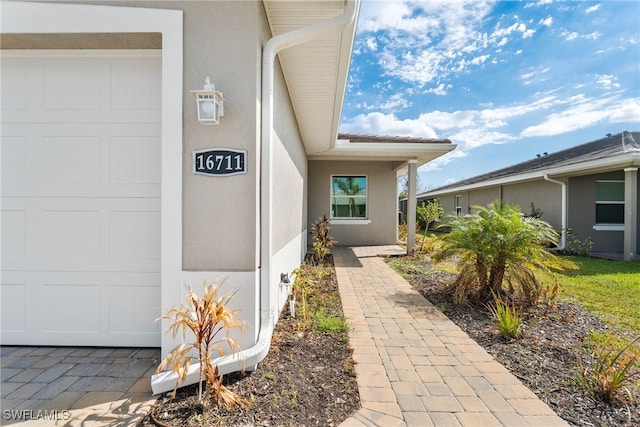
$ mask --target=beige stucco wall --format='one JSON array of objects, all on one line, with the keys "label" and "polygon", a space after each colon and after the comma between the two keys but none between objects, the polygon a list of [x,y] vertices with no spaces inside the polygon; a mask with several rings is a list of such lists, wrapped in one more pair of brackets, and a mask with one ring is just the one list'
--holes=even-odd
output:
[{"label": "beige stucco wall", "polygon": [[[259,159],[257,152],[259,142],[261,53],[262,44],[270,35],[262,3],[254,1],[121,1],[103,0],[89,2],[96,5],[123,6],[182,10],[184,18],[183,49],[183,204],[183,269],[194,271],[253,271],[258,267],[259,203]],[[225,177],[210,177],[192,174],[192,151],[209,148],[230,148],[247,150],[248,174]],[[224,96],[225,115],[219,126],[205,126],[197,121],[195,99],[189,90],[201,89],[207,75]],[[139,44],[132,41],[132,47],[140,48]],[[70,0],[66,3],[90,3]],[[119,48],[125,47],[119,39]]]},{"label": "beige stucco wall", "polygon": [[533,203],[536,209],[540,209],[543,213],[541,219],[549,223],[550,225],[559,230],[561,226],[562,193],[560,185],[545,181],[540,180],[502,186],[502,193],[503,201],[512,204],[518,205],[523,213],[527,215],[531,213],[531,203]]},{"label": "beige stucco wall", "polygon": [[624,231],[597,231],[593,229],[595,222],[595,180],[624,180],[624,171],[587,176],[573,177],[569,179],[568,194],[569,205],[568,216],[568,225],[573,231],[578,239],[583,240],[590,236],[593,238],[594,242],[592,250],[595,252],[621,252],[624,241]]},{"label": "beige stucco wall", "polygon": [[463,215],[469,212],[468,208],[471,208],[475,206],[486,206],[500,199],[500,187],[490,187],[492,188],[482,189],[466,192],[462,193],[464,194],[462,198],[463,202]]},{"label": "beige stucco wall", "polygon": [[339,161],[309,161],[309,169],[308,192],[309,196],[308,213],[308,224],[312,223],[324,215],[330,216],[331,206],[330,194],[331,182],[331,175],[366,175],[368,179],[368,192],[367,207],[369,224],[331,224],[331,235],[337,240],[339,245],[358,245],[391,244],[396,243],[397,185],[396,173],[391,162]]},{"label": "beige stucco wall", "polygon": [[438,196],[446,214],[455,213],[455,196],[461,196],[462,214],[467,214],[472,206],[486,206],[496,201],[501,200],[507,203],[518,205],[523,213],[527,214],[531,213],[531,203],[543,211],[542,219],[548,222],[554,227],[559,228],[561,223],[561,186],[541,180],[528,182],[483,188],[475,190],[454,192]]},{"label": "beige stucco wall", "polygon": [[[273,247],[274,254],[302,233],[305,237],[307,210],[306,182],[307,178],[307,158],[291,105],[289,96],[281,73],[277,73],[274,97],[274,123],[273,156]],[[277,64],[275,69],[280,70]]]},{"label": "beige stucco wall", "polygon": [[[260,2],[204,2],[192,2],[162,3],[162,7],[178,7],[184,9],[184,85],[183,226],[183,270],[233,271],[256,270],[258,263],[258,208],[259,158],[256,153],[259,136],[259,115],[261,47],[267,22]],[[191,152],[208,148],[230,148],[247,150],[247,174],[227,177],[210,177],[193,174]],[[225,114],[219,126],[205,126],[197,121],[194,97],[188,91],[192,89],[200,89],[206,76],[210,76],[217,89],[225,93]]]}]

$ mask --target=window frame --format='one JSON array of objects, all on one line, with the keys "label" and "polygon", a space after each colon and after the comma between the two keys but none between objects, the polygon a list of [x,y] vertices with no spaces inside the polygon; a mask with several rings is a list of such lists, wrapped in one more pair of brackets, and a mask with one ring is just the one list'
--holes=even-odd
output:
[{"label": "window frame", "polygon": [[[330,179],[330,221],[335,224],[345,223],[370,223],[369,216],[369,177],[365,174],[331,174]],[[365,195],[353,195],[357,198],[364,199],[365,215],[364,217],[354,217],[334,216],[334,196],[334,178],[364,178],[365,182]],[[347,196],[336,196],[339,197],[349,197]]]},{"label": "window frame", "polygon": [[455,195],[454,198],[454,204],[455,214],[458,216],[462,216],[462,195]]},{"label": "window frame", "polygon": [[[619,231],[624,230],[624,207],[625,203],[624,196],[624,192],[625,180],[595,180],[595,202],[594,206],[595,210],[594,221],[595,219],[594,229],[600,231]],[[622,200],[608,200],[604,199],[600,200],[598,196],[598,183],[615,183],[622,186]],[[609,221],[607,222],[599,221],[598,214],[598,206],[605,206],[622,205],[622,217],[620,221],[613,222]]]}]

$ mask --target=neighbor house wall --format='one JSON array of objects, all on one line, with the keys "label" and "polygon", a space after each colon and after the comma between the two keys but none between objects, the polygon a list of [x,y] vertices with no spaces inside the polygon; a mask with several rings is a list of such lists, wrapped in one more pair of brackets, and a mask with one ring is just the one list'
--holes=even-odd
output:
[{"label": "neighbor house wall", "polygon": [[[501,188],[498,186],[494,187],[479,189],[471,191],[465,192],[466,198],[465,204],[465,209],[463,209],[463,213],[469,213],[469,207],[473,212],[473,207],[478,206],[487,206],[495,201],[500,200],[501,196]],[[463,195],[463,202],[465,198]]]},{"label": "neighbor house wall", "polygon": [[396,244],[396,219],[398,198],[396,194],[397,182],[392,162],[384,161],[377,162],[369,161],[309,161],[309,169],[308,192],[309,196],[308,213],[308,224],[312,223],[324,215],[329,217],[331,210],[331,175],[366,175],[368,179],[368,191],[367,210],[369,223],[363,224],[331,224],[331,235],[337,240],[339,245],[361,245]]},{"label": "neighbor house wall", "polygon": [[[559,229],[561,224],[561,189],[559,185],[543,181],[532,181],[464,191],[455,191],[437,196],[444,209],[445,214],[455,213],[455,196],[460,196],[462,211],[463,215],[469,213],[473,206],[486,206],[498,200],[511,204],[518,205],[524,214],[531,214],[531,202],[537,208],[543,211],[543,220],[547,221],[554,227]],[[420,198],[418,202],[419,204],[428,198]],[[432,195],[429,199],[434,198]]]},{"label": "neighbor house wall", "polygon": [[529,216],[532,212],[531,204],[533,203],[535,208],[542,211],[542,219],[559,231],[562,223],[562,202],[561,185],[545,181],[539,180],[501,186],[502,188],[502,200],[507,203],[519,206],[522,213]]},{"label": "neighbor house wall", "polygon": [[575,177],[569,178],[568,193],[568,227],[571,228],[576,238],[583,241],[588,237],[592,237],[593,241],[592,252],[620,252],[624,242],[624,231],[612,231],[594,230],[595,218],[596,180],[624,180],[624,171],[600,174]]}]

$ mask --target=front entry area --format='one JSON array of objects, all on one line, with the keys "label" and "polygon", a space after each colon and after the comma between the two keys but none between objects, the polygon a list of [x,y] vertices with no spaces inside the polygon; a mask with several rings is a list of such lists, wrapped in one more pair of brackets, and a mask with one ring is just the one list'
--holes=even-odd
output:
[{"label": "front entry area", "polygon": [[2,345],[129,346],[160,347],[160,325],[155,321],[160,315],[160,194],[162,68],[160,51],[88,51],[48,50],[44,51],[2,51],[1,98],[1,261],[0,324]]}]

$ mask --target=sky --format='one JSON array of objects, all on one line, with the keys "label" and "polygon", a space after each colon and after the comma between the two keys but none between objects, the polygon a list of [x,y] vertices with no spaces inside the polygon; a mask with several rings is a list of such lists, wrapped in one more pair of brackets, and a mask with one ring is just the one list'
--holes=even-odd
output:
[{"label": "sky", "polygon": [[405,0],[362,0],[339,132],[429,138],[447,138],[457,145],[456,150],[418,168],[421,192],[535,158],[536,154],[555,152],[627,130],[640,132],[640,0],[571,1]]}]

